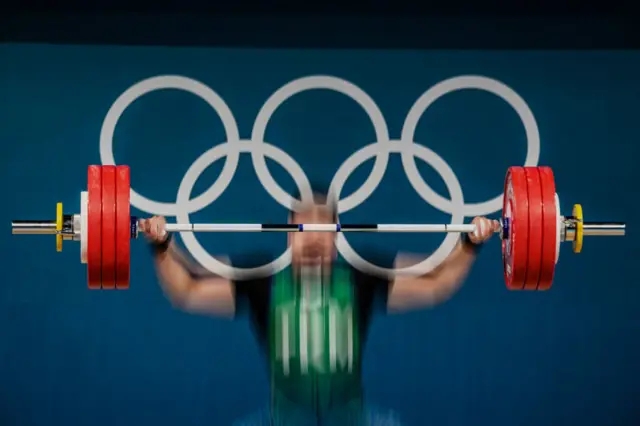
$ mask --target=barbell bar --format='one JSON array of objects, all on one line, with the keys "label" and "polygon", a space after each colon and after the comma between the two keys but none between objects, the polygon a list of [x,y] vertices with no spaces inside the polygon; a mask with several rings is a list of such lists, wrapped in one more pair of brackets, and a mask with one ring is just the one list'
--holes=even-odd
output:
[{"label": "barbell bar", "polygon": [[[505,280],[509,290],[545,290],[550,289],[561,242],[572,242],[574,253],[580,253],[584,236],[625,236],[626,226],[623,222],[584,222],[582,214],[582,207],[576,203],[571,216],[560,216],[560,206],[552,171],[547,167],[512,167],[508,169],[505,181],[504,206],[499,229],[495,230],[501,237]],[[92,166],[88,167],[88,191],[81,192],[80,214],[64,214],[61,202],[56,205],[56,220],[12,220],[12,234],[17,235],[56,235],[56,251],[62,251],[62,240],[80,241],[81,262],[87,264],[89,289],[125,289],[129,287],[130,264],[130,240],[139,237],[139,219],[130,215],[130,175],[128,166]],[[475,224],[238,224],[228,223],[206,224],[181,223],[164,225],[167,232],[333,232],[418,233],[472,233],[477,229]]]},{"label": "barbell bar", "polygon": [[[165,224],[164,229],[168,233],[183,232],[235,232],[284,232],[288,233],[307,232],[340,232],[344,233],[353,232],[396,233],[473,233],[476,229],[476,224],[259,224],[237,223],[195,224]],[[72,239],[78,231],[71,225],[58,231],[55,220],[42,220],[38,221],[16,220],[12,222],[12,235],[62,235],[64,239]],[[583,222],[583,236],[623,236],[625,232],[625,224],[617,222]],[[566,241],[574,240],[576,221],[571,217],[567,217],[565,224],[567,231]],[[135,239],[139,236],[138,229],[138,217],[131,217],[133,231],[131,237]],[[72,223],[74,215],[65,214],[63,222]],[[501,219],[501,227],[493,232],[502,234],[505,226]]]}]

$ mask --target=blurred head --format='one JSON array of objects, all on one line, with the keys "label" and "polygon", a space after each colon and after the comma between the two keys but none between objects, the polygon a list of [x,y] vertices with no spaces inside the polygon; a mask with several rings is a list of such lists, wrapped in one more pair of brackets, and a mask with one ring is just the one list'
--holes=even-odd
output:
[{"label": "blurred head", "polygon": [[[303,265],[315,264],[323,262],[331,262],[335,256],[335,248],[334,244],[336,236],[334,232],[307,232],[295,233],[288,233],[288,240],[292,250],[292,260],[294,264]],[[313,198],[313,202],[309,202],[302,205],[298,211],[291,211],[289,217],[289,222],[297,224],[328,224],[337,223],[337,206],[333,199],[328,195],[328,188],[317,184],[312,184]],[[295,198],[300,199],[299,193]]]}]

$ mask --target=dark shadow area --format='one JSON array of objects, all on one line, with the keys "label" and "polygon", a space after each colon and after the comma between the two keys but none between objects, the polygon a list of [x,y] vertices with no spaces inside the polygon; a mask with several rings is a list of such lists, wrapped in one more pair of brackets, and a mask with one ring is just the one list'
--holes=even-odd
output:
[{"label": "dark shadow area", "polygon": [[446,16],[393,14],[385,16],[360,16],[356,14],[340,16],[325,15],[315,16],[276,14],[253,16],[204,14],[124,15],[107,13],[61,14],[19,14],[9,12],[0,18],[0,36],[4,42],[71,44],[94,44],[239,47],[246,48],[355,48],[414,49],[453,48],[478,49],[595,49],[640,47],[638,32],[640,18],[631,15],[575,17],[558,15],[481,15],[476,17],[450,14]]}]

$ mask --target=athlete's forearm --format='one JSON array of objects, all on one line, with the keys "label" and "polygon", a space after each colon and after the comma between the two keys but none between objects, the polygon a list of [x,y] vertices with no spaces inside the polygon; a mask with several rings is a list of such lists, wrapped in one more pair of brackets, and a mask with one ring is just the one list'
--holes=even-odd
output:
[{"label": "athlete's forearm", "polygon": [[194,278],[181,259],[180,253],[174,242],[171,242],[165,250],[154,253],[154,261],[156,270],[162,290],[173,304],[182,305],[194,283]]},{"label": "athlete's forearm", "polygon": [[[461,287],[469,272],[476,258],[476,251],[466,244],[459,243],[445,260],[439,266],[429,273],[419,277],[397,276],[394,280],[389,296],[388,306],[389,312],[397,312],[437,305],[448,299]],[[396,261],[396,266],[401,268],[416,263],[405,256],[401,256]]]},{"label": "athlete's forearm", "polygon": [[154,260],[161,287],[167,297],[176,308],[192,313],[211,315],[222,317],[233,317],[235,313],[235,293],[231,281],[222,277],[216,276],[199,268],[193,261],[180,251],[176,244],[170,243],[166,250],[155,251]]},{"label": "athlete's forearm", "polygon": [[467,243],[460,241],[444,262],[431,273],[436,293],[437,299],[446,299],[459,290],[467,277],[477,257],[477,251]]}]

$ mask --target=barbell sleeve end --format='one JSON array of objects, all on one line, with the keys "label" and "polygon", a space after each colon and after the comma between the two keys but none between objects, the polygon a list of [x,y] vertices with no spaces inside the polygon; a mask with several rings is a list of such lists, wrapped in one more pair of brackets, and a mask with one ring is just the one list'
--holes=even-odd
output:
[{"label": "barbell sleeve end", "polygon": [[56,220],[13,220],[11,225],[12,227],[12,234],[17,235],[54,235],[57,233],[56,228]]},{"label": "barbell sleeve end", "polygon": [[583,222],[583,236],[624,236],[626,232],[626,223],[622,222]]}]

